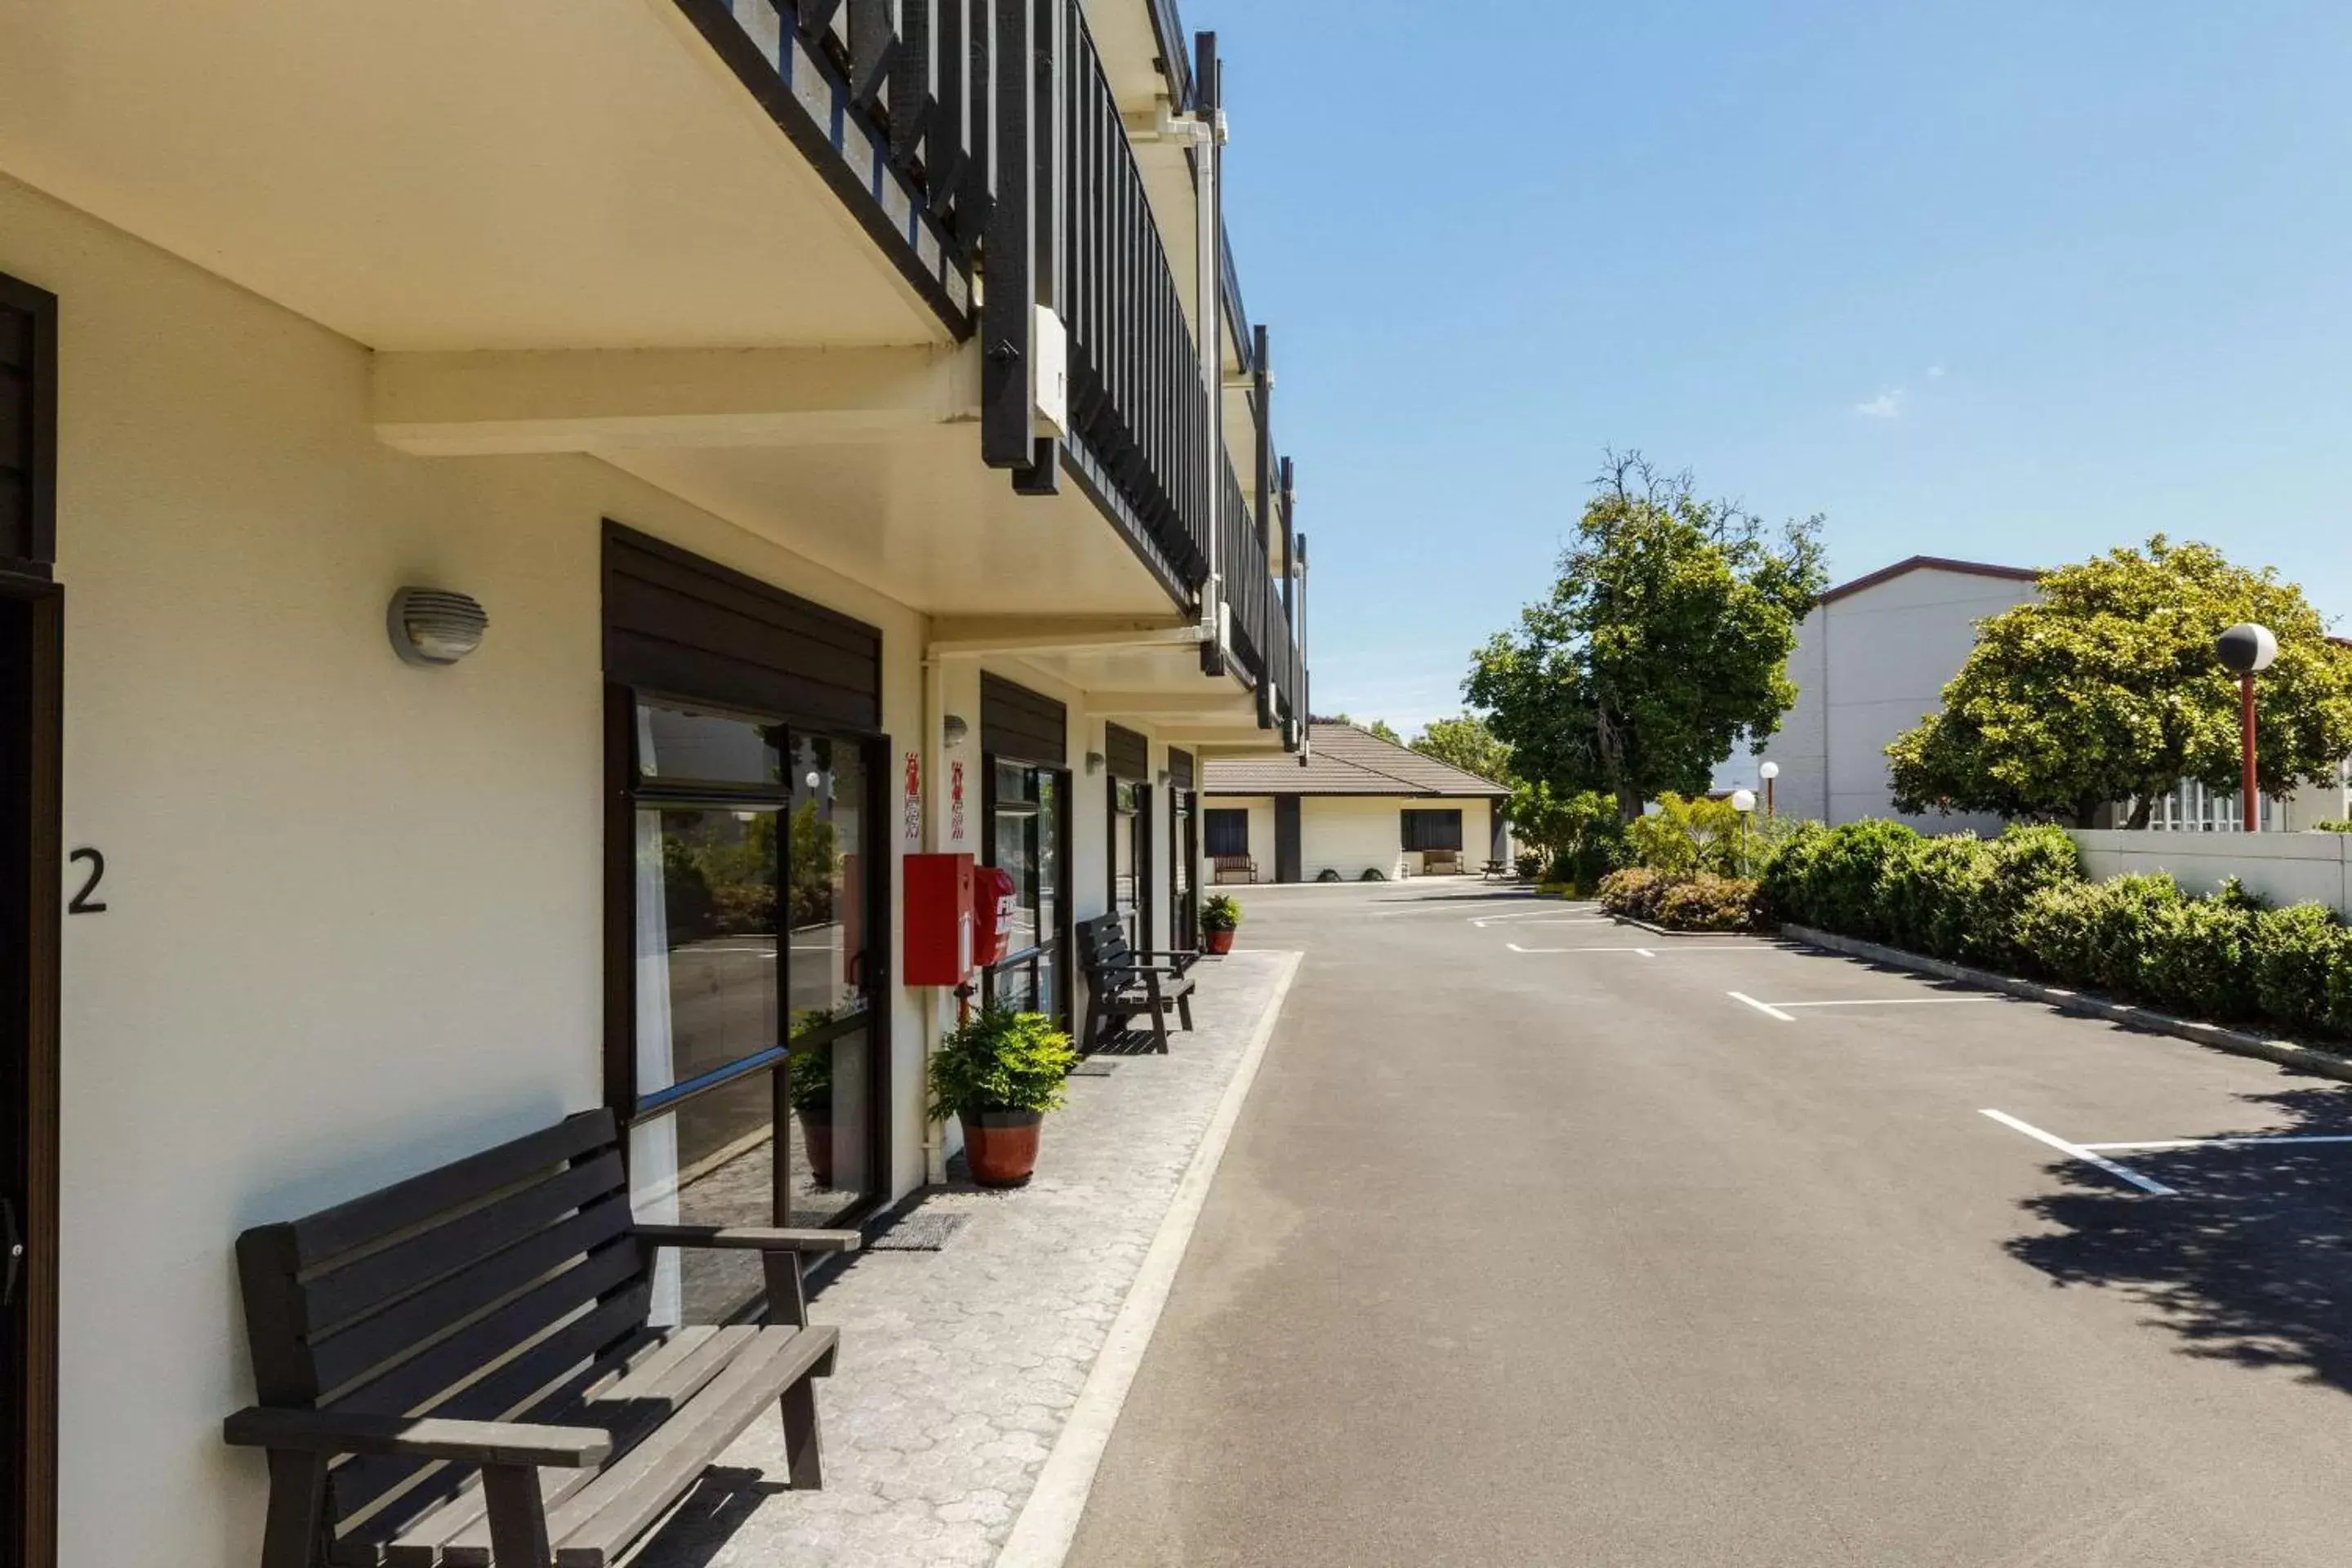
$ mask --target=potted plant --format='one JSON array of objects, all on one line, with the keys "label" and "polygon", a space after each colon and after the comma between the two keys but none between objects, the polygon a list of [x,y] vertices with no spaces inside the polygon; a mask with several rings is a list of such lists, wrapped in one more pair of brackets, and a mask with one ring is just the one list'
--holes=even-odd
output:
[{"label": "potted plant", "polygon": [[1211,898],[1202,905],[1199,919],[1205,949],[1209,953],[1221,955],[1230,952],[1243,913],[1237,900],[1229,895],[1219,894]]},{"label": "potted plant", "polygon": [[[831,1189],[834,1184],[834,1048],[828,1043],[790,1057],[787,1073],[788,1100],[801,1129],[810,1176],[819,1189]],[[829,1013],[817,1021],[830,1021]]]},{"label": "potted plant", "polygon": [[1068,1037],[1044,1016],[990,1005],[971,1015],[949,1034],[929,1063],[930,1116],[938,1121],[953,1116],[961,1121],[972,1180],[983,1186],[1016,1186],[1027,1184],[1035,1167],[1043,1114],[1063,1103],[1066,1079],[1078,1059]]}]

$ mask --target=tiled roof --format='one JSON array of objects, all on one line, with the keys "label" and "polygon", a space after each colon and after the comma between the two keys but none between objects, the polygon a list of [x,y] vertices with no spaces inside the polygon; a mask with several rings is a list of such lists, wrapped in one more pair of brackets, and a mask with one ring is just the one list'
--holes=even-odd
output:
[{"label": "tiled roof", "polygon": [[1508,796],[1507,787],[1376,737],[1350,724],[1315,722],[1310,727],[1309,758],[1303,767],[1296,756],[1281,755],[1212,759],[1205,764],[1203,793],[1231,795],[1279,795]]}]

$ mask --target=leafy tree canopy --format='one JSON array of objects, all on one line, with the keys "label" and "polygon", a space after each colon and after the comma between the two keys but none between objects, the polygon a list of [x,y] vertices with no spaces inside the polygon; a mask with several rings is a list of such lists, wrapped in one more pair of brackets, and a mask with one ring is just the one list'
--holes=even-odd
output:
[{"label": "leafy tree canopy", "polygon": [[1510,747],[1496,737],[1484,720],[1472,714],[1431,721],[1410,744],[1411,750],[1497,783],[1510,783]]},{"label": "leafy tree canopy", "polygon": [[1662,475],[1635,453],[1612,456],[1559,565],[1559,578],[1548,598],[1523,609],[1517,631],[1499,633],[1476,653],[1465,693],[1512,751],[1514,772],[1566,795],[1600,788],[1613,796],[1621,820],[1635,819],[1644,801],[1667,792],[1701,795],[1741,736],[1759,750],[1796,696],[1785,668],[1798,626],[1823,587],[1819,517],[1774,530],[1734,503],[1699,499],[1687,474]]},{"label": "leafy tree canopy", "polygon": [[2230,563],[2216,548],[2155,536],[2144,549],[2125,549],[2042,574],[2042,598],[1979,622],[1977,647],[1944,693],[1944,707],[1887,747],[1894,799],[1899,810],[1979,812],[2087,825],[2105,804],[2134,802],[2130,826],[2145,826],[2152,802],[2185,779],[2231,793],[2241,778],[2239,681],[2218,663],[2214,639],[2231,624],[2254,620],[2276,633],[2279,658],[2257,680],[2259,782],[2264,794],[2284,795],[2302,784],[2330,778],[2352,748],[2352,657],[2327,638],[2324,623],[2295,584]]}]

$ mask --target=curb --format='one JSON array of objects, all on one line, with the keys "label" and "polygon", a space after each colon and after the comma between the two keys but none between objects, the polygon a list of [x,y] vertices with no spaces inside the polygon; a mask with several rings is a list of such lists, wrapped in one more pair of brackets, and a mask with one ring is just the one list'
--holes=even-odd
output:
[{"label": "curb", "polygon": [[1621,924],[1633,927],[1654,935],[1674,938],[1716,939],[1765,935],[1769,933],[1752,931],[1715,931],[1672,930],[1612,912],[1608,918]]},{"label": "curb", "polygon": [[1791,924],[1780,927],[1781,936],[1822,950],[1904,968],[2044,1004],[2058,1009],[2178,1037],[2231,1053],[2259,1058],[2314,1075],[2352,1083],[2352,1058],[2312,1047],[2169,1016],[2087,994],[1977,969],[1872,942]]},{"label": "curb", "polygon": [[1098,1467],[1170,1294],[1216,1173],[1305,955],[1294,950],[1277,978],[1270,1000],[1197,1147],[1075,1403],[995,1561],[996,1568],[1059,1568],[1072,1547]]}]

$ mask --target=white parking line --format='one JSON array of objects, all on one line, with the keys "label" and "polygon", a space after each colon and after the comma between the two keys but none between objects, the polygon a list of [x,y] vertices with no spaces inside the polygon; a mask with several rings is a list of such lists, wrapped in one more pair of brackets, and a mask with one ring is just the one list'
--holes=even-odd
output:
[{"label": "white parking line", "polygon": [[[1563,947],[1526,947],[1514,942],[1507,942],[1507,948],[1512,952],[1524,954],[1549,954],[1599,952],[1631,952],[1652,958],[1658,957],[1658,952],[1651,948],[1619,945]],[[1665,951],[1675,955],[1696,952],[1741,952],[1749,950],[1729,946],[1691,947],[1678,946]]]},{"label": "white parking line", "polygon": [[1736,990],[1726,993],[1731,997],[1780,1021],[1795,1022],[1794,1016],[1774,1005],[1761,1002],[1741,992]]},{"label": "white parking line", "polygon": [[1988,994],[1957,997],[1914,997],[1893,999],[1852,999],[1779,1002],[1772,1005],[1783,1008],[1799,1008],[1936,1005],[1953,1005],[1998,1002],[2009,1000],[2003,996]]},{"label": "white parking line", "polygon": [[2104,1156],[2083,1145],[2070,1142],[1999,1110],[1982,1109],[1980,1114],[2078,1160],[2090,1164],[2154,1196],[2179,1195],[2177,1191]]},{"label": "white parking line", "polygon": [[2333,1144],[2352,1143],[2352,1135],[2314,1135],[2283,1134],[2088,1143],[2080,1145],[2083,1149],[2103,1152],[2161,1151],[2207,1147],[2217,1148],[2253,1147],[2273,1144]]},{"label": "white parking line", "polygon": [[1559,913],[1560,906],[1552,905],[1542,909],[1507,913],[1465,917],[1476,927],[1483,928],[1495,924],[1507,922],[1558,924],[1607,924],[1615,923],[1604,916],[1590,915],[1577,916]]}]

